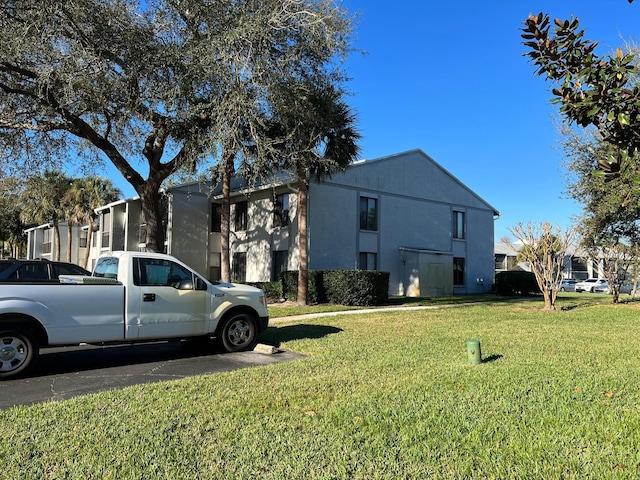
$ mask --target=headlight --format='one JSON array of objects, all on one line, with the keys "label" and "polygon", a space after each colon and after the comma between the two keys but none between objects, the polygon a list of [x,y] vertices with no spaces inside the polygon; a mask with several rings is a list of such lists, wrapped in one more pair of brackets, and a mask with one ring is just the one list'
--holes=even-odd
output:
[{"label": "headlight", "polygon": [[264,307],[267,308],[267,301],[266,296],[262,295],[264,296],[260,296],[259,299],[260,304]]}]

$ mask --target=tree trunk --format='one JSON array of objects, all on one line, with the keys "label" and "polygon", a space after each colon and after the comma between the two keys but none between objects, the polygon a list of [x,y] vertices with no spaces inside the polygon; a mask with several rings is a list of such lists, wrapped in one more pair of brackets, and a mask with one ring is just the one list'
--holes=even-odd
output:
[{"label": "tree trunk", "polygon": [[143,221],[146,225],[145,251],[149,252],[164,252],[164,230],[162,224],[162,220],[160,212],[160,185],[146,181],[138,191],[141,202]]},{"label": "tree trunk", "polygon": [[55,252],[54,261],[60,261],[61,249],[61,245],[59,225],[57,221],[54,221],[53,227],[54,229],[55,248]]},{"label": "tree trunk", "polygon": [[544,305],[544,310],[554,311],[556,308],[555,304],[556,296],[555,292],[551,289],[543,289],[543,294],[545,306]]},{"label": "tree trunk", "polygon": [[67,262],[72,262],[71,257],[72,257],[71,253],[72,245],[72,236],[73,226],[69,221],[67,228],[68,228],[67,249]]},{"label": "tree trunk", "polygon": [[308,186],[306,182],[306,176],[299,172],[299,183],[297,212],[298,218],[298,239],[299,255],[297,301],[298,305],[303,306],[307,304],[308,284],[308,242],[307,219]]},{"label": "tree trunk", "polygon": [[94,226],[92,221],[89,221],[88,224],[87,239],[87,243],[86,245],[84,258],[81,266],[86,269],[87,267],[92,245],[93,235],[93,230]]},{"label": "tree trunk", "polygon": [[235,152],[232,156],[231,153],[224,161],[223,169],[222,188],[221,215],[221,280],[224,282],[231,282],[230,260],[230,185],[234,170],[234,166]]}]

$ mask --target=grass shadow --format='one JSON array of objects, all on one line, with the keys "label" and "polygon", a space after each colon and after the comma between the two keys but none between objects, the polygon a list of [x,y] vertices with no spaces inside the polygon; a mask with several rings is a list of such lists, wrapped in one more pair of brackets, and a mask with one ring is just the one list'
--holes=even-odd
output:
[{"label": "grass shadow", "polygon": [[336,327],[325,325],[317,325],[300,324],[296,325],[289,325],[277,328],[271,327],[261,334],[261,338],[263,342],[279,347],[281,343],[295,340],[306,339],[319,339],[331,334],[339,333],[343,330]]},{"label": "grass shadow", "polygon": [[494,354],[484,358],[483,358],[481,363],[488,363],[496,361],[504,357],[500,354]]}]

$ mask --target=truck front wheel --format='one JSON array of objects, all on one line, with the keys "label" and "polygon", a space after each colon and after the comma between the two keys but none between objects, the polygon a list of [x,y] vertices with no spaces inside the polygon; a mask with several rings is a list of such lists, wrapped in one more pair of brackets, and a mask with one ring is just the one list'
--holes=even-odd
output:
[{"label": "truck front wheel", "polygon": [[17,375],[28,369],[38,356],[38,347],[36,342],[32,335],[26,331],[19,328],[11,327],[0,327],[0,379],[6,378]]},{"label": "truck front wheel", "polygon": [[222,324],[218,332],[217,338],[220,345],[228,352],[234,352],[246,350],[252,347],[256,340],[257,334],[257,330],[255,320],[250,314],[244,313],[235,313],[224,319]]}]

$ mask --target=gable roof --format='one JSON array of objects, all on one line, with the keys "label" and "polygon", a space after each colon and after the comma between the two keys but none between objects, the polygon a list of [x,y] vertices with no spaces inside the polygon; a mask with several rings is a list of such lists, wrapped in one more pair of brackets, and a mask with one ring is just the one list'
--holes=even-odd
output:
[{"label": "gable roof", "polygon": [[[421,196],[426,192],[436,200],[448,203],[468,204],[471,198],[484,208],[492,211],[494,216],[499,216],[500,212],[422,150],[418,148],[369,160],[362,160],[354,163],[343,173],[334,175],[331,180],[342,175],[361,186],[370,188],[374,190],[385,190],[385,188],[394,188],[398,191],[408,194],[414,193]],[[395,186],[389,186],[396,182]]]}]

